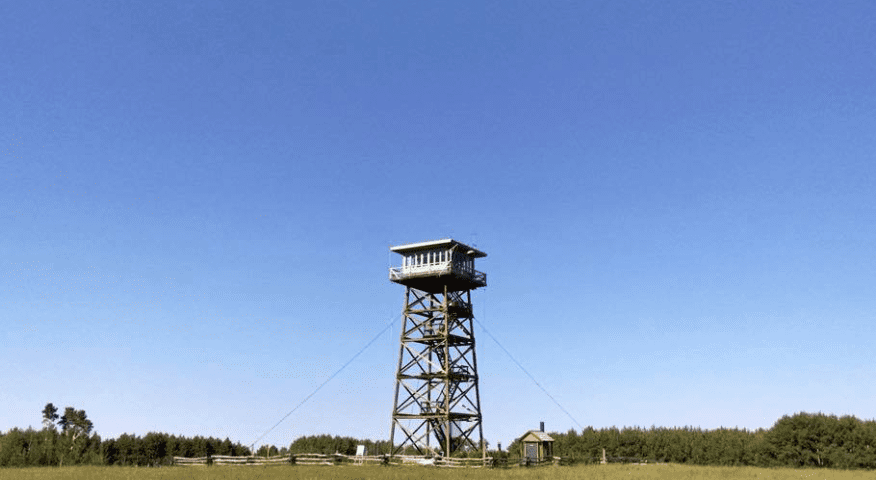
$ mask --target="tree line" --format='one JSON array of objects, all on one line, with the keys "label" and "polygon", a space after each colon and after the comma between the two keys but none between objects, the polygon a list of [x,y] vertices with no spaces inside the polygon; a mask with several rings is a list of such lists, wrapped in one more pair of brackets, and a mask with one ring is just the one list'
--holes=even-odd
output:
[{"label": "tree line", "polygon": [[340,453],[346,455],[356,455],[357,445],[364,445],[368,455],[377,455],[388,454],[390,450],[390,446],[388,441],[361,440],[350,437],[346,437],[327,435],[316,435],[312,436],[303,436],[293,441],[289,448],[290,454],[303,453],[312,453],[327,454]]},{"label": "tree line", "polygon": [[[597,462],[602,459],[603,448],[608,461],[648,461],[723,466],[800,467],[826,467],[846,469],[876,469],[876,421],[863,421],[853,416],[838,417],[821,413],[801,413],[780,418],[770,429],[751,430],[722,428],[711,430],[689,427],[675,428],[653,427],[649,429],[612,427],[600,429],[586,428],[579,432],[570,429],[567,433],[548,433],[554,440],[554,455],[581,462]],[[508,456],[520,457],[519,438],[508,447]]]},{"label": "tree line", "polygon": [[[609,461],[649,461],[723,466],[814,467],[853,469],[876,469],[876,421],[863,421],[855,417],[801,412],[778,420],[770,429],[747,430],[722,428],[711,430],[689,427],[674,428],[654,427],[647,429],[636,427],[571,430],[565,433],[549,433],[554,440],[554,454],[572,462],[599,462],[604,451]],[[153,466],[170,465],[173,457],[207,457],[217,455],[247,456],[252,454],[249,448],[229,440],[198,436],[188,437],[152,432],[142,436],[124,434],[114,439],[102,440],[84,410],[67,407],[62,414],[50,403],[43,409],[43,428],[39,430],[14,428],[0,435],[0,467],[87,465]],[[300,436],[287,447],[263,445],[254,454],[261,456],[313,453],[354,455],[358,445],[365,445],[369,455],[387,454],[390,449],[389,442],[328,435]],[[513,459],[521,457],[519,438],[504,452],[493,451],[488,455]]]},{"label": "tree line", "polygon": [[14,428],[5,433],[0,433],[0,467],[87,465],[156,466],[171,464],[173,456],[200,457],[215,455],[250,455],[250,449],[227,439],[196,436],[191,438],[163,433],[148,433],[143,436],[124,434],[114,439],[103,440],[93,430],[94,426],[84,410],[66,407],[63,414],[59,416],[58,409],[50,402],[43,410],[43,428],[39,430]]}]

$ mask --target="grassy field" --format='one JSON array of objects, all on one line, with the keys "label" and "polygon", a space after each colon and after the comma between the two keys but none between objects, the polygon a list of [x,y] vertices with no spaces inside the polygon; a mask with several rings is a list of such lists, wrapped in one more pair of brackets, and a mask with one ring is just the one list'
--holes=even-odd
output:
[{"label": "grassy field", "polygon": [[393,480],[426,478],[435,479],[470,479],[483,480],[498,479],[515,480],[548,479],[566,480],[579,479],[614,480],[641,479],[704,479],[799,480],[831,480],[876,479],[876,472],[856,471],[777,469],[768,469],[749,467],[700,467],[677,465],[591,465],[591,466],[494,469],[442,469],[431,467],[396,467],[362,466],[310,467],[296,466],[248,467],[238,466],[200,467],[133,468],[129,467],[76,467],[54,468],[0,469],[0,480],[52,480],[56,479],[137,480],[174,480],[227,479],[231,480],[316,479],[349,480],[380,479]]}]

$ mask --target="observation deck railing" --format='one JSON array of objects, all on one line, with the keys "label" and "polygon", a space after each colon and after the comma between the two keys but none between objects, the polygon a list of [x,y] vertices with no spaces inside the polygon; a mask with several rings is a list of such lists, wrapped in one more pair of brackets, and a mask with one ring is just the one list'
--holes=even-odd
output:
[{"label": "observation deck railing", "polygon": [[432,276],[449,275],[466,278],[475,283],[486,285],[486,274],[478,271],[462,262],[444,261],[440,261],[413,265],[408,265],[389,268],[389,277],[391,281],[400,281],[407,278]]}]

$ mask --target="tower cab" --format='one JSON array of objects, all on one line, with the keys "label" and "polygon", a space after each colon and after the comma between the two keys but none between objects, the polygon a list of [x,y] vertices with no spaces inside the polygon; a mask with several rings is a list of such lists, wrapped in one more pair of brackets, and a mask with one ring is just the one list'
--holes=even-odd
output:
[{"label": "tower cab", "polygon": [[486,253],[452,239],[438,240],[390,247],[391,251],[398,253],[402,256],[401,266],[390,268],[389,277],[393,282],[428,292],[441,292],[446,284],[448,291],[469,290],[486,286],[486,274],[475,270],[475,259],[486,257]]}]

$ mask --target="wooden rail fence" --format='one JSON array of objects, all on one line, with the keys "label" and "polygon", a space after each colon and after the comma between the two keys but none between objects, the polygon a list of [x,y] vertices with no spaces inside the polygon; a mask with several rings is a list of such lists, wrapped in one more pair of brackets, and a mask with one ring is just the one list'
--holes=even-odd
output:
[{"label": "wooden rail fence", "polygon": [[174,465],[184,466],[230,465],[247,466],[288,465],[364,465],[368,464],[387,465],[412,465],[431,466],[449,468],[480,468],[494,465],[493,457],[481,458],[453,458],[399,455],[391,456],[385,455],[360,456],[337,454],[303,454],[281,455],[269,457],[249,456],[223,456],[217,455],[202,457],[173,457]]},{"label": "wooden rail fence", "polygon": [[210,457],[173,457],[174,464],[184,466],[207,466]]}]

